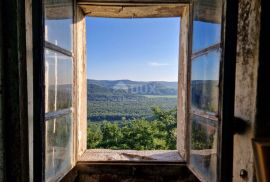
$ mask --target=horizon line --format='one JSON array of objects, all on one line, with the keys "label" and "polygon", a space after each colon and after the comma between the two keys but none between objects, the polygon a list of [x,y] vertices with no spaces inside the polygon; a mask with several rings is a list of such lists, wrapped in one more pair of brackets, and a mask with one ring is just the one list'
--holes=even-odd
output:
[{"label": "horizon line", "polygon": [[123,80],[128,81],[143,82],[153,82],[157,81],[166,82],[178,82],[178,80],[173,81],[163,80],[139,80],[125,79],[99,79],[87,78],[87,80],[91,80],[102,81],[125,81]]}]

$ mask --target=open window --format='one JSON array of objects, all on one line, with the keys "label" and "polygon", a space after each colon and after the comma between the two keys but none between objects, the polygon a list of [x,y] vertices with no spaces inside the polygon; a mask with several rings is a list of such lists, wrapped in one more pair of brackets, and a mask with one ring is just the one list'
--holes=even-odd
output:
[{"label": "open window", "polygon": [[[44,81],[45,85],[44,96],[45,107],[44,108],[45,116],[44,135],[41,136],[44,142],[43,150],[45,150],[44,163],[44,179],[47,181],[53,181],[59,179],[69,171],[74,165],[77,160],[89,159],[90,154],[86,152],[87,136],[87,94],[85,42],[86,41],[85,28],[85,15],[102,17],[125,18],[140,18],[149,17],[153,18],[160,17],[181,17],[181,25],[179,29],[181,40],[179,43],[179,51],[181,55],[179,58],[179,62],[187,61],[188,42],[189,6],[181,3],[163,4],[154,3],[150,5],[144,4],[139,5],[133,4],[127,5],[90,3],[79,3],[80,8],[77,8],[73,16],[73,11],[74,7],[71,0],[59,1],[53,1],[47,0],[44,4],[44,15],[45,19],[44,30]],[[165,162],[170,159],[165,157],[160,159],[152,159],[152,162],[156,160]],[[185,151],[180,144],[174,147],[184,152]],[[179,125],[179,116],[176,124],[180,126],[184,123],[183,119]],[[184,158],[178,157],[176,161],[184,162]],[[179,106],[183,100],[177,99],[177,105]],[[184,138],[185,132],[176,138]],[[178,73],[175,79],[179,81],[180,74]],[[176,68],[180,69],[183,67],[178,64]],[[187,88],[183,86],[179,89],[185,90]],[[179,35],[176,35],[175,39],[179,40]],[[180,156],[175,150],[174,155]],[[185,78],[181,80],[187,84]],[[154,155],[150,151],[148,155]]]},{"label": "open window", "polygon": [[88,159],[86,155],[92,155],[87,152],[87,91],[86,68],[86,53],[85,16],[124,18],[163,17],[181,17],[179,49],[178,79],[177,120],[177,140],[176,149],[181,158],[181,162],[185,161],[193,172],[203,181],[216,181],[220,179],[221,143],[220,133],[223,124],[221,114],[223,106],[222,98],[223,78],[223,37],[223,29],[222,20],[223,4],[221,0],[202,1],[186,2],[182,1],[169,3],[165,2],[134,3],[124,2],[111,3],[106,1],[102,2],[79,1],[75,3],[71,0],[60,0],[56,1],[44,0],[44,45],[43,49],[44,59],[41,66],[42,76],[38,83],[44,83],[45,87],[41,90],[43,99],[44,123],[36,126],[37,128],[41,127],[41,133],[35,134],[41,138],[41,148],[44,155],[41,164],[45,166],[34,170],[41,170],[42,180],[53,181],[61,179],[81,158]]}]

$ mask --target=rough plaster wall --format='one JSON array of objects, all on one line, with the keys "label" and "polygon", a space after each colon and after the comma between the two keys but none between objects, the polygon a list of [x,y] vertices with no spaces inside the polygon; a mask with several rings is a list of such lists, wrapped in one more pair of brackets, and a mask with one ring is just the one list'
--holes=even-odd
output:
[{"label": "rough plaster wall", "polygon": [[103,17],[124,18],[143,18],[152,17],[150,18],[157,17],[174,17],[182,15],[184,8],[185,10],[185,5],[173,4],[169,4],[165,5],[159,5],[141,6],[133,5],[135,6],[129,5],[113,5],[115,6],[107,5],[90,5],[92,6],[86,5],[80,5],[80,6],[86,15],[97,17]]},{"label": "rough plaster wall", "polygon": [[76,55],[77,61],[76,59],[77,73],[76,71],[77,79],[77,83],[76,87],[77,91],[77,115],[78,131],[77,135],[78,139],[77,154],[79,158],[84,152],[86,150],[87,140],[87,99],[85,99],[87,96],[87,92],[86,87],[87,89],[86,70],[86,35],[85,18],[83,13],[79,7],[77,8],[76,27],[77,31],[76,29],[77,35],[76,33],[77,48]]},{"label": "rough plaster wall", "polygon": [[[258,48],[260,20],[260,0],[240,0],[239,5],[237,46],[236,75],[235,102],[235,116],[239,117],[247,121],[250,126],[248,130],[245,134],[241,135],[236,134],[234,138],[234,142],[233,181],[237,182],[246,181],[250,181],[250,182],[255,180],[254,165],[254,161],[251,142],[251,139],[254,135],[254,128],[256,109],[256,92],[257,82],[258,60]],[[239,174],[241,169],[246,169],[249,175],[245,178],[241,178]]]}]

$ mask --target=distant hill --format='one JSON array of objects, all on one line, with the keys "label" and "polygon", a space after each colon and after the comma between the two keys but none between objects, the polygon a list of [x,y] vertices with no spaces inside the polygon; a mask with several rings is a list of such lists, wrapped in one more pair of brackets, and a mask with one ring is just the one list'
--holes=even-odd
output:
[{"label": "distant hill", "polygon": [[117,89],[107,88],[96,84],[90,83],[88,83],[87,88],[87,92],[88,100],[93,101],[137,101],[144,98],[142,96],[130,93],[123,89]]},{"label": "distant hill", "polygon": [[95,93],[96,91],[100,91],[100,93],[106,92],[106,94],[113,94],[114,95],[119,92],[122,93],[124,91],[129,94],[136,95],[177,95],[177,82],[156,81],[149,81],[145,82],[141,81],[121,80],[98,80],[88,79],[87,82],[89,87],[87,88],[92,89],[93,89],[93,91],[89,91]]},{"label": "distant hill", "polygon": [[151,108],[158,106],[166,110],[169,110],[175,108],[177,104],[176,100],[177,92],[177,82],[146,82],[126,80],[87,80],[87,88],[88,104],[88,120],[96,122],[105,120],[110,121],[117,121],[122,120],[122,118],[129,120],[136,118],[141,118],[143,117],[148,118],[152,118],[152,112]]},{"label": "distant hill", "polygon": [[[108,121],[119,121],[123,118],[130,120],[137,118],[151,118],[152,114],[151,107],[159,107],[165,110],[170,110],[176,108],[177,104],[177,82],[152,81],[148,82],[125,80],[87,80],[88,112],[88,120],[95,122],[107,120]],[[191,83],[191,94],[192,106],[195,108],[211,112],[216,112],[218,108],[218,81],[210,80],[193,80]]]}]

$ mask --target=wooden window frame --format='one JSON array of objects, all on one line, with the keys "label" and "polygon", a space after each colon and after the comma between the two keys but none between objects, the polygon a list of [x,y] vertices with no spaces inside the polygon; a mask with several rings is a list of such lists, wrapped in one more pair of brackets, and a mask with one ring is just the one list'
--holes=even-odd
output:
[{"label": "wooden window frame", "polygon": [[[218,131],[219,132],[218,139],[218,144],[217,153],[220,155],[217,159],[217,181],[222,182],[231,182],[233,178],[233,148],[234,124],[235,117],[234,116],[235,83],[236,57],[237,32],[238,10],[238,2],[231,0],[222,0],[222,6],[221,29],[221,42],[217,44],[211,45],[208,47],[192,54],[192,47],[189,48],[189,59],[191,63],[192,59],[211,50],[216,50],[219,46],[222,50],[221,52],[219,74],[219,105],[218,107],[219,117],[214,116],[214,119],[220,120]],[[188,168],[202,181],[206,181],[204,177],[195,170],[190,164],[190,159],[188,159]],[[190,72],[189,75],[189,83],[191,79]],[[191,99],[189,94],[188,98],[190,103]],[[190,136],[186,138],[190,141]],[[190,42],[192,39],[192,34],[190,38]],[[193,2],[191,6],[194,7]],[[190,128],[187,129],[191,132]],[[191,68],[188,69],[191,71]]]},{"label": "wooden window frame", "polygon": [[[221,105],[220,101],[221,101],[220,97],[221,91],[222,88],[220,83],[222,80],[222,76],[220,71],[221,67],[223,61],[221,56],[220,55],[219,60],[215,60],[215,62],[219,62],[219,66],[218,91],[218,104],[217,113],[210,113],[201,109],[197,108],[193,108],[191,105],[191,96],[189,96],[190,104],[189,116],[191,119],[192,115],[194,115],[198,117],[210,120],[215,123],[216,130],[219,135],[220,131],[219,129],[221,126],[220,112]],[[195,59],[216,51],[220,51],[222,54],[221,42],[206,46],[208,47],[204,48],[191,53],[191,56],[190,61],[192,65],[192,62],[197,61]],[[189,169],[202,181],[208,181],[208,179],[199,172],[194,165],[191,164],[190,159],[189,162]],[[219,147],[220,143],[220,139],[218,135],[217,140],[217,155],[220,154]],[[192,132],[190,127],[190,133],[188,137],[189,141],[190,143],[191,141],[191,136]],[[189,121],[189,127],[192,125],[191,121]],[[191,79],[190,81],[190,85],[189,86],[191,91]],[[217,168],[219,168],[218,163],[219,163],[217,160]],[[191,74],[192,70],[191,68],[190,72]],[[217,172],[217,176],[218,178],[218,174]],[[215,170],[218,171],[218,169]]]},{"label": "wooden window frame", "polygon": [[[61,46],[55,45],[45,40],[45,34],[44,36],[45,26],[45,18],[44,14],[45,12],[43,0],[34,0],[32,6],[32,21],[34,26],[32,26],[33,38],[33,56],[33,60],[39,60],[38,64],[33,62],[33,103],[34,107],[33,124],[33,145],[34,143],[33,152],[33,181],[45,181],[45,135],[46,137],[45,129],[45,125],[48,120],[53,119],[70,114],[72,119],[72,125],[76,126],[76,122],[75,113],[73,112],[75,104],[75,98],[74,71],[76,67],[76,57],[74,54],[75,51],[74,46],[69,50],[62,48]],[[45,49],[59,53],[64,55],[72,59],[72,103],[70,108],[62,109],[55,111],[45,113],[45,68],[44,64],[45,58]],[[72,9],[73,13],[72,18],[72,39],[71,44],[75,45],[75,25],[75,5],[76,1],[74,0],[72,2]],[[72,148],[73,152],[73,156],[71,159],[71,164],[73,168],[75,164],[75,159],[74,155],[76,151],[76,147],[73,142],[76,140],[74,126],[73,130]]]}]

